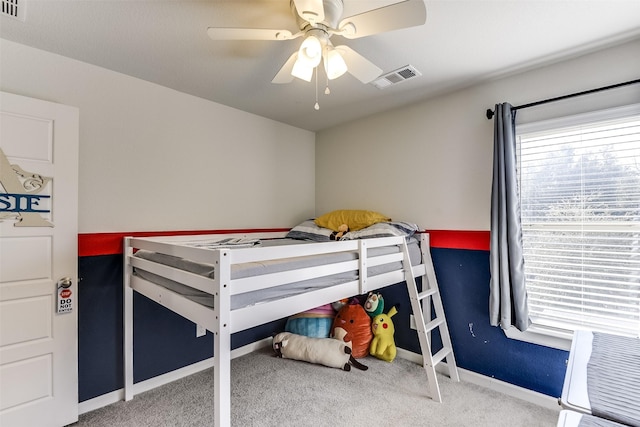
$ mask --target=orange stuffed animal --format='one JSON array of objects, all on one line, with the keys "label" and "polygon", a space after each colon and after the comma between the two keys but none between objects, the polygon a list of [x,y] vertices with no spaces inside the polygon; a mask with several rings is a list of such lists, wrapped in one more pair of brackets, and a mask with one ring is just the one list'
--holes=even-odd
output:
[{"label": "orange stuffed animal", "polygon": [[352,354],[354,358],[366,357],[369,353],[369,346],[373,336],[371,329],[371,319],[367,314],[362,306],[358,304],[356,299],[356,301],[346,305],[339,311],[334,320],[332,327],[332,337],[338,339],[342,338],[343,341],[347,343],[351,340]]}]

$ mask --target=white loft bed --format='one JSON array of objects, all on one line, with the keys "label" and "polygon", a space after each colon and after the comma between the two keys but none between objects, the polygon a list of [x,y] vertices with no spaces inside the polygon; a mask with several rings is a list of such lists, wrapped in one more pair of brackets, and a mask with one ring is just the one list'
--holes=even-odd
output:
[{"label": "white loft bed", "polygon": [[[422,277],[423,288],[428,277],[435,279],[429,249],[429,234],[422,234],[409,245],[404,236],[317,243],[298,240],[283,239],[286,233],[261,233],[263,234],[154,237],[144,238],[126,237],[124,243],[124,298],[125,400],[133,399],[133,291],[140,293],[212,332],[214,337],[214,418],[216,426],[230,424],[230,386],[231,334],[282,318],[325,304],[378,289],[404,281],[407,273],[415,277]],[[171,259],[187,260],[208,265],[212,273],[208,277],[134,255],[142,251],[162,254]],[[269,244],[246,248],[206,248],[207,242],[218,241],[224,237],[258,238]],[[270,295],[262,300],[261,292],[293,287],[301,281],[304,289],[293,290],[293,294],[276,297]],[[287,270],[288,260],[304,260],[303,265]],[[164,281],[174,285],[172,290],[155,283]],[[186,289],[199,295],[186,297],[181,292]],[[318,257],[329,258],[326,263],[319,264],[314,261]],[[140,270],[153,274],[146,279],[140,276]],[[329,283],[322,286],[320,278],[327,278]]]}]

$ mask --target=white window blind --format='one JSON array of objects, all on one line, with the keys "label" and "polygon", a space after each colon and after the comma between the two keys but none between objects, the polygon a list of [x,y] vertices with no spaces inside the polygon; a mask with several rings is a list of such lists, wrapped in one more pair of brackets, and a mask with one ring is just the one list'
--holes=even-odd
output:
[{"label": "white window blind", "polygon": [[636,109],[607,113],[615,118],[602,119],[602,115],[585,115],[517,129],[518,163],[526,282],[531,320],[534,326],[554,330],[588,329],[640,337],[640,112]]}]

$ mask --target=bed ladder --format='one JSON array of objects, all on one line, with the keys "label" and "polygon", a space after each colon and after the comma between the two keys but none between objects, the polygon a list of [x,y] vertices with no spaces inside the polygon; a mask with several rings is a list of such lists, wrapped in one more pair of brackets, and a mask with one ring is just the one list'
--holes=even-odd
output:
[{"label": "bed ladder", "polygon": [[[446,360],[446,367],[452,380],[458,382],[459,377],[440,293],[430,252],[429,234],[423,232],[421,240],[421,249],[425,273],[422,277],[422,291],[419,292],[411,264],[407,245],[403,244],[403,264],[406,282],[422,354],[423,366],[427,374],[431,398],[435,401],[442,402],[441,394],[436,375],[436,365]],[[431,332],[438,327],[443,347],[436,354],[432,354],[431,343]],[[436,317],[432,319],[432,306]]]}]

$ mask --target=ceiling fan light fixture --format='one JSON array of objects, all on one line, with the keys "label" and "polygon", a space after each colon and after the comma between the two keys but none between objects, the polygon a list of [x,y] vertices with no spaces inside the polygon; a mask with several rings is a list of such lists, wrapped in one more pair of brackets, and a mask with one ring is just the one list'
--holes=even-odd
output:
[{"label": "ceiling fan light fixture", "polygon": [[312,35],[308,35],[302,43],[299,50],[298,54],[298,58],[297,62],[302,62],[308,67],[313,68],[317,66],[320,62],[322,58],[322,45],[320,41],[316,36]]},{"label": "ceiling fan light fixture", "polygon": [[[330,40],[333,35],[341,36],[347,39],[355,39],[426,24],[426,9],[424,0],[393,0],[391,4],[369,10],[344,18],[344,0],[289,0],[289,6],[294,17],[299,31],[294,34],[289,30],[281,29],[209,27],[206,32],[214,40],[288,40],[303,37],[299,50],[292,52],[271,82],[279,84],[290,83],[295,77],[308,82],[312,80],[315,68],[323,61],[327,85],[325,93],[329,93],[328,82],[339,77],[347,72],[363,83],[379,84],[376,80],[382,73],[381,69],[348,46],[344,45],[333,46]],[[317,100],[318,69],[316,73],[316,102]],[[24,0],[0,0],[3,2]]]},{"label": "ceiling fan light fixture", "polygon": [[330,80],[336,79],[346,73],[348,69],[347,65],[343,57],[336,49],[329,48],[326,53],[325,70],[327,74],[327,78]]},{"label": "ceiling fan light fixture", "polygon": [[309,66],[302,61],[298,57],[292,69],[291,74],[295,77],[305,81],[310,82],[313,75],[314,66]]}]

